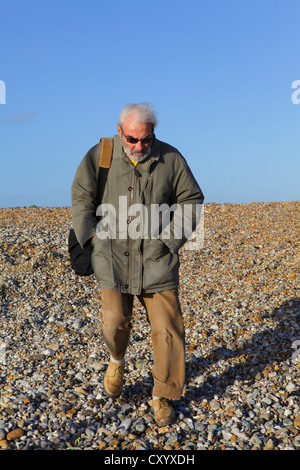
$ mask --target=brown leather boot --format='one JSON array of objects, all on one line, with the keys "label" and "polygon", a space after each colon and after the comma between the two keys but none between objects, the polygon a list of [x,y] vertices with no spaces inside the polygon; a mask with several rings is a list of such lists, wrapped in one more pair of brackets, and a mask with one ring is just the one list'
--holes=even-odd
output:
[{"label": "brown leather boot", "polygon": [[158,398],[149,402],[153,409],[156,423],[159,427],[164,426],[166,426],[172,424],[175,420],[175,414],[174,410],[167,399],[165,398]]},{"label": "brown leather boot", "polygon": [[123,385],[124,364],[117,364],[111,361],[110,360],[104,379],[104,390],[106,395],[111,398],[117,398],[121,393]]}]

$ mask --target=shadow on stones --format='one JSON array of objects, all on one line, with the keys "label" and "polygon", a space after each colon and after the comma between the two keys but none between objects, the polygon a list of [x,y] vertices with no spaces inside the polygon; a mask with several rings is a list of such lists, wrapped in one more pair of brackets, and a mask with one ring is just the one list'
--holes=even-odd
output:
[{"label": "shadow on stones", "polygon": [[123,389],[122,393],[122,397],[129,402],[135,401],[142,402],[146,401],[151,399],[153,384],[153,380],[152,375],[149,371],[146,376],[142,377],[142,376],[138,378],[136,382],[132,383],[126,383],[126,385]]},{"label": "shadow on stones", "polygon": [[[267,329],[259,333],[254,334],[250,339],[240,346],[231,350],[225,347],[219,347],[212,351],[207,357],[197,358],[193,355],[186,365],[187,387],[185,394],[185,400],[195,400],[200,401],[205,398],[211,398],[215,395],[220,396],[224,395],[226,389],[236,381],[247,381],[247,384],[252,384],[263,377],[264,372],[269,365],[274,369],[275,364],[281,367],[280,375],[284,377],[284,370],[286,367],[286,372],[291,371],[288,365],[281,364],[288,360],[292,361],[293,352],[292,345],[295,340],[300,340],[300,298],[294,298],[283,303],[270,314],[261,315],[260,319],[263,328],[263,318],[271,317],[276,327]],[[212,368],[219,360],[224,360],[228,361],[228,369],[217,376],[212,377],[208,376],[203,384],[198,387],[193,385],[189,386],[189,382],[197,376],[204,374],[205,370]],[[299,395],[300,393],[297,388],[292,394]]]}]

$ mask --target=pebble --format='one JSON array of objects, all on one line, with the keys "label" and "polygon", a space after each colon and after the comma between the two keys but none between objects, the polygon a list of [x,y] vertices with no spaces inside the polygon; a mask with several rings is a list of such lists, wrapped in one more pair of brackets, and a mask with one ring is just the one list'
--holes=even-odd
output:
[{"label": "pebble", "polygon": [[149,326],[142,306],[136,300],[133,330],[126,357],[124,390],[117,400],[108,399],[103,392],[103,378],[109,358],[100,333],[99,313],[101,308],[101,291],[94,277],[78,278],[70,267],[66,241],[71,222],[71,208],[22,208],[0,209],[0,293],[0,449],[26,449],[181,450],[257,450],[300,450],[300,410],[299,395],[300,373],[300,297],[299,293],[300,255],[300,201],[277,203],[225,204],[206,204],[204,210],[204,244],[200,250],[180,250],[181,274],[179,290],[186,329],[186,383],[181,399],[173,404],[178,420],[171,426],[157,428],[149,402],[152,385],[152,352]]},{"label": "pebble", "polygon": [[274,450],[275,448],[275,447],[274,443],[272,439],[269,439],[263,449],[264,450]]},{"label": "pebble", "polygon": [[6,437],[6,440],[11,441],[13,441],[20,438],[23,434],[23,433],[22,429],[17,428],[9,432]]}]

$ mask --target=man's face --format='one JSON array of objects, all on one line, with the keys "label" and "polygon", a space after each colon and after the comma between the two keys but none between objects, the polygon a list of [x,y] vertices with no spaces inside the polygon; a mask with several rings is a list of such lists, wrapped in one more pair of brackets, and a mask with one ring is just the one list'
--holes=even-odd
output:
[{"label": "man's face", "polygon": [[[153,128],[152,124],[148,123],[140,123],[135,121],[135,116],[130,114],[124,121],[122,128],[119,126],[117,126],[118,134],[127,153],[129,157],[137,161],[141,160],[150,154],[152,142],[153,142]],[[139,139],[137,143],[131,143],[127,141],[132,139],[130,138]],[[147,141],[143,141],[144,138]]]}]

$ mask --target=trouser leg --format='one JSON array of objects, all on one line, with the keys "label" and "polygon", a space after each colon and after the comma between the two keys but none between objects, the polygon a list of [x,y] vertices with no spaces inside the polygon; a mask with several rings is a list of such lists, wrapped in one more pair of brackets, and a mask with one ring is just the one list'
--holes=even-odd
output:
[{"label": "trouser leg", "polygon": [[183,319],[178,297],[178,291],[176,289],[150,294],[145,294],[138,297],[146,309],[151,329],[151,333],[153,348],[153,359],[154,363],[153,372],[154,383],[153,392],[153,396],[162,397],[176,400],[180,399],[185,379],[185,337]]},{"label": "trouser leg", "polygon": [[124,357],[128,343],[131,329],[132,308],[133,302],[133,296],[129,294],[125,294],[109,289],[102,289],[101,327],[103,336],[109,352],[115,360],[120,360]]}]

